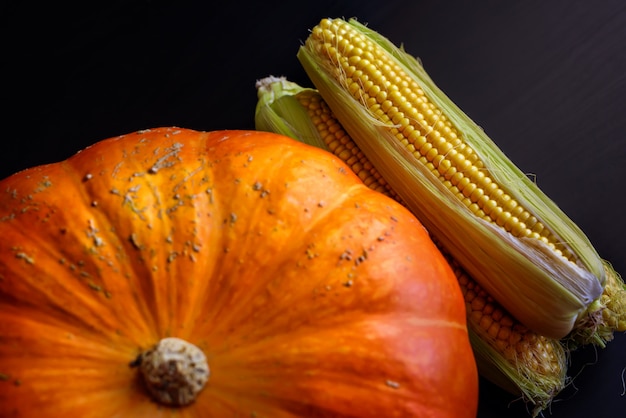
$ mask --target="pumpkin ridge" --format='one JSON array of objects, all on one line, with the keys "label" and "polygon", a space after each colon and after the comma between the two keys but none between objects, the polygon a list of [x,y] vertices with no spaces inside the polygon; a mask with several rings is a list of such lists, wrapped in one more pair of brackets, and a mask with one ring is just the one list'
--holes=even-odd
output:
[{"label": "pumpkin ridge", "polygon": [[[132,159],[125,158],[113,168],[102,158],[95,162],[90,157],[109,141],[121,143],[129,141],[122,137],[95,144],[88,149],[71,157],[62,164],[67,173],[72,173],[75,188],[79,193],[81,200],[73,200],[88,214],[87,218],[91,229],[99,232],[101,241],[98,246],[100,251],[94,250],[89,259],[92,267],[98,271],[100,281],[107,294],[107,309],[123,323],[129,324],[124,320],[130,313],[133,318],[132,325],[134,329],[116,330],[138,342],[144,340],[149,336],[154,340],[158,337],[149,331],[157,329],[154,313],[156,306],[150,308],[150,301],[154,301],[154,297],[149,297],[154,291],[147,296],[144,284],[150,282],[139,278],[146,276],[145,263],[135,260],[132,254],[136,248],[130,236],[125,239],[117,234],[121,225],[114,220],[120,216],[110,203],[117,196],[121,200],[127,200],[127,196],[120,196],[116,185],[119,180],[114,173],[124,172],[124,165],[131,165]],[[131,294],[134,310],[128,311],[132,307],[128,304],[119,308],[114,302],[120,298],[126,298]],[[91,160],[89,171],[83,168],[85,160]],[[128,185],[128,190],[139,190],[136,185]],[[103,180],[110,178],[106,183],[109,187],[103,188]],[[128,182],[140,176],[130,175]],[[98,268],[98,263],[107,264]],[[125,276],[124,280],[120,281],[119,276]],[[85,231],[88,235],[91,231]]]},{"label": "pumpkin ridge", "polygon": [[[279,211],[273,212],[273,207],[283,208],[300,184],[308,184],[309,178],[293,178],[285,179],[275,173],[283,171],[301,170],[308,160],[315,160],[317,153],[327,156],[312,148],[313,155],[290,142],[285,142],[281,151],[281,158],[269,164],[277,155],[272,151],[277,144],[262,141],[253,149],[238,153],[231,153],[226,146],[226,151],[216,151],[219,160],[213,164],[213,176],[226,182],[234,177],[233,168],[242,165],[248,166],[246,173],[239,178],[236,186],[213,188],[212,197],[219,203],[215,211],[216,216],[228,220],[229,214],[238,214],[237,210],[229,205],[227,201],[248,202],[247,207],[252,207],[251,211],[246,211],[244,217],[239,216],[229,220],[234,228],[240,228],[248,233],[237,233],[236,254],[228,252],[223,257],[239,258],[246,264],[256,266],[263,263],[254,260],[261,259],[258,238],[254,233],[256,227],[250,222],[260,219],[270,219],[277,225],[288,224],[289,236],[281,236],[280,247],[273,247],[273,252],[267,256],[272,258],[272,265],[266,265],[256,272],[247,272],[236,267],[238,271],[249,276],[255,274],[262,278],[274,276],[285,267],[276,265],[292,260],[294,252],[301,251],[305,255],[305,248],[289,248],[289,242],[298,242],[331,216],[349,197],[353,188],[368,190],[364,185],[347,182],[346,194],[337,197],[337,202],[323,203],[310,211],[311,215],[305,224],[292,214]],[[219,269],[212,273],[217,275],[207,289],[207,297],[213,301],[211,313],[203,318],[202,322],[211,324],[206,332],[215,334],[228,327],[239,314],[234,307],[254,303],[254,299],[261,292],[266,291],[269,283],[248,279],[245,291],[236,294],[237,301],[233,302],[234,295],[222,290],[234,283],[231,276],[222,276]],[[224,233],[224,240],[220,245],[224,248],[229,248],[228,236]],[[224,194],[232,197],[236,190],[238,198],[226,200],[219,197]],[[288,203],[293,211],[301,211],[304,207]],[[314,161],[316,167],[327,166]],[[266,179],[278,179],[269,184]],[[304,156],[295,164],[290,162]],[[256,169],[254,165],[262,165],[262,169]],[[266,241],[261,246],[268,246],[270,241]],[[222,261],[226,266],[230,263]],[[268,158],[268,148],[271,152]],[[337,175],[333,173],[331,178]]]},{"label": "pumpkin ridge", "polygon": [[[189,178],[208,170],[203,160],[194,170],[187,170],[185,159],[196,155],[204,142],[201,138],[193,144],[185,138],[184,131],[167,129],[155,129],[115,138],[116,145],[122,149],[119,161],[114,167],[108,161],[117,159],[112,156],[106,161],[102,161],[88,181],[84,182],[90,200],[100,202],[95,209],[107,224],[107,229],[118,231],[127,231],[125,236],[119,236],[114,245],[117,250],[116,257],[126,261],[130,269],[126,274],[133,291],[133,298],[148,328],[154,330],[150,339],[156,342],[160,337],[180,332],[180,324],[186,323],[185,319],[172,322],[179,315],[167,316],[162,313],[194,310],[193,305],[177,303],[181,281],[175,258],[185,244],[171,238],[181,235],[175,230],[180,227],[182,216],[177,216],[177,211],[188,204],[180,199],[175,202],[171,200],[179,189],[192,179]],[[88,155],[81,153],[68,161],[80,171]],[[139,149],[150,157],[145,159],[136,158]],[[120,210],[128,212],[131,216],[119,216]],[[169,137],[166,143],[159,142],[162,137]],[[155,263],[151,260],[168,260],[162,263]],[[97,144],[92,147],[101,147],[107,144]],[[195,206],[204,207],[204,201]],[[165,293],[159,289],[169,289]],[[197,213],[192,219],[199,218]]]},{"label": "pumpkin ridge", "polygon": [[[94,252],[90,261],[100,273],[100,280],[114,308],[116,299],[132,294],[133,305],[136,309],[132,313],[134,330],[117,330],[127,336],[135,335],[134,341],[144,340],[157,327],[153,313],[156,307],[151,308],[147,302],[155,300],[145,295],[145,289],[141,284],[147,282],[138,278],[145,276],[144,263],[133,261],[131,254],[136,245],[130,236],[125,239],[117,234],[120,224],[114,220],[120,216],[112,207],[107,205],[112,196],[117,196],[119,191],[116,187],[116,174],[124,169],[123,165],[128,163],[130,157],[125,157],[112,169],[103,157],[96,163],[91,163],[91,169],[84,170],[84,160],[89,159],[92,153],[97,154],[97,149],[106,145],[108,141],[121,143],[129,140],[124,137],[118,137],[94,145],[62,162],[62,166],[73,176],[75,188],[81,193],[83,210],[89,214],[89,220],[92,230],[100,232],[102,243],[98,246],[108,253]],[[113,309],[112,313],[121,320],[128,316],[130,307],[127,303],[122,309]],[[95,266],[99,261],[111,267],[108,272]],[[102,188],[102,181],[110,174],[109,188]],[[120,288],[119,276],[125,276],[126,287]],[[138,177],[134,171],[129,178],[128,183]],[[138,186],[129,184],[128,191]],[[112,309],[110,304],[107,309]]]},{"label": "pumpkin ridge", "polygon": [[[9,227],[5,222],[3,230],[5,239],[21,242],[23,250],[27,254],[32,254],[32,261],[25,261],[19,269],[13,269],[13,273],[9,277],[10,282],[0,281],[0,291],[3,295],[1,299],[8,302],[14,306],[19,306],[23,309],[28,309],[30,318],[37,317],[40,321],[51,324],[69,321],[77,328],[85,327],[93,331],[97,334],[102,334],[102,329],[109,329],[114,321],[105,313],[94,307],[105,304],[105,297],[89,286],[89,279],[82,277],[81,271],[71,272],[69,265],[66,270],[60,270],[66,262],[68,253],[64,251],[56,252],[52,251],[48,245],[42,245],[38,237],[24,234],[25,229],[14,223],[19,222],[22,227],[24,223],[18,214]],[[67,304],[64,299],[64,294],[72,294],[72,304]],[[10,256],[11,251],[2,249],[2,257]],[[12,289],[10,295],[1,290],[6,287]],[[59,274],[66,276],[68,280],[59,280]],[[19,237],[8,234],[13,230]],[[33,253],[30,248],[36,248],[37,252]]]}]

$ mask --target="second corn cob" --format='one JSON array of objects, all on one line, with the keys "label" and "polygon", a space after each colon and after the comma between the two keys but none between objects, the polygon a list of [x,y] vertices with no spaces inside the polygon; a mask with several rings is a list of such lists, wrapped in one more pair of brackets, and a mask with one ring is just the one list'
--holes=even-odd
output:
[{"label": "second corn cob", "polygon": [[[481,375],[510,392],[521,396],[531,405],[532,415],[537,416],[565,386],[567,381],[567,354],[564,346],[560,341],[541,336],[523,326],[510,315],[473,280],[438,243],[456,275],[465,299],[469,334]],[[267,77],[257,82],[258,102],[255,117],[256,129],[280,133],[309,144],[328,150],[348,164],[367,186],[401,202],[400,198],[365,156],[334,116],[317,90],[302,87],[283,78]]]},{"label": "second corn cob", "polygon": [[604,322],[601,298],[606,282],[605,265],[586,236],[571,219],[507,158],[490,138],[435,85],[418,61],[380,35],[354,20],[323,19],[310,33],[297,55],[307,74],[335,115],[363,152],[412,211],[445,246],[459,263],[500,303],[526,326],[543,335],[559,339],[581,327],[592,326],[587,334],[596,335],[595,327]]}]

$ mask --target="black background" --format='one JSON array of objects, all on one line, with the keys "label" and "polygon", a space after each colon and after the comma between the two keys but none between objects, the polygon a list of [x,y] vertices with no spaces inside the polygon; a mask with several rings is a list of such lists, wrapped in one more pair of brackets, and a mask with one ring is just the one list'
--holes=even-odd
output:
[{"label": "black background", "polygon": [[[583,228],[602,256],[612,261],[618,271],[626,273],[626,218],[622,204],[626,174],[626,4],[623,0],[569,1],[338,1],[266,2],[119,1],[71,3],[71,7],[57,3],[5,2],[0,7],[2,84],[0,179],[26,167],[62,160],[98,140],[144,128],[172,125],[202,130],[252,129],[256,101],[255,80],[270,75],[283,75],[306,86],[310,84],[294,54],[309,31],[323,17],[356,17],[421,59],[434,81],[491,136],[521,169],[535,177],[539,185]],[[570,374],[578,376],[544,415],[558,418],[625,416],[626,335],[621,334],[604,350],[587,349],[573,354]],[[528,417],[523,404],[486,382],[481,382],[480,417]]]}]

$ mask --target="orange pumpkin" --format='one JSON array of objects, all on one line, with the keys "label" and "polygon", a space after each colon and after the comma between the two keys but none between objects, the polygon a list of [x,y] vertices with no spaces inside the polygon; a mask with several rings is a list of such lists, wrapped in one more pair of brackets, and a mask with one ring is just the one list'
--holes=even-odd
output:
[{"label": "orange pumpkin", "polygon": [[27,169],[0,182],[0,416],[41,417],[475,417],[477,406],[477,375],[465,325],[465,309],[455,277],[419,222],[404,207],[366,187],[343,163],[330,154],[275,134],[250,131],[201,132],[175,128],[156,128],[101,141],[63,162]]}]

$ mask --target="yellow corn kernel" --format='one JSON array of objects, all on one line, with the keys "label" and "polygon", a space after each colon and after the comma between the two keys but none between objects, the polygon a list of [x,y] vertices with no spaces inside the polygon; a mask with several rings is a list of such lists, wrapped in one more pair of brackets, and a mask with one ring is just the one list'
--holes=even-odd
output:
[{"label": "yellow corn kernel", "polygon": [[568,334],[590,314],[586,311],[601,294],[606,279],[601,260],[585,235],[552,201],[499,150],[495,143],[441,92],[415,59],[372,30],[353,20],[323,19],[312,31],[298,53],[298,58],[315,86],[346,131],[407,206],[445,246],[462,266],[512,314],[531,329],[553,338],[562,338]]},{"label": "yellow corn kernel", "polygon": [[533,416],[539,415],[565,387],[568,381],[567,370],[567,352],[565,346],[558,340],[542,336],[530,330],[514,318],[501,306],[452,259],[446,254],[457,278],[465,300],[467,315],[467,324],[480,375],[513,394],[522,396],[529,404]]}]

